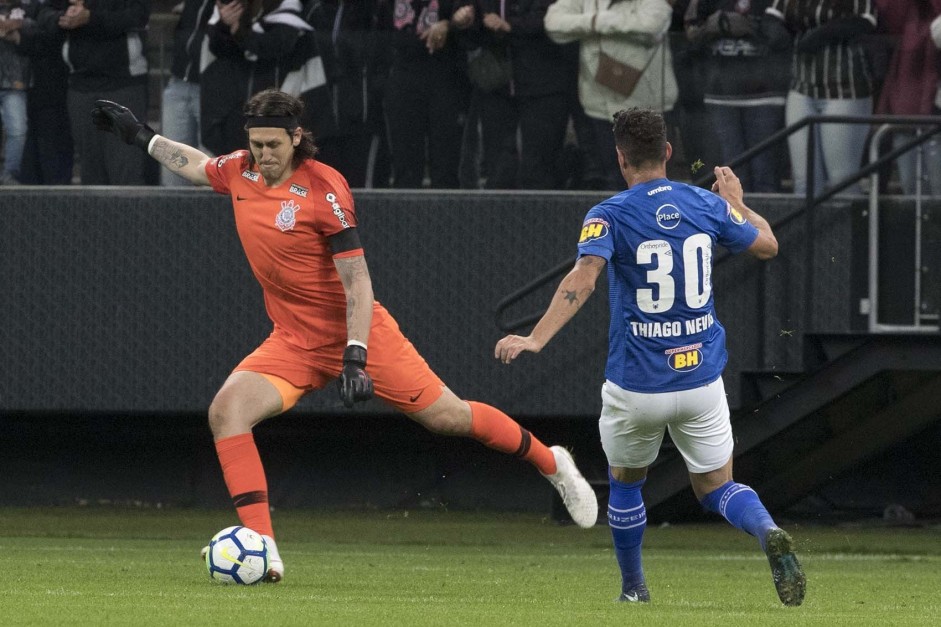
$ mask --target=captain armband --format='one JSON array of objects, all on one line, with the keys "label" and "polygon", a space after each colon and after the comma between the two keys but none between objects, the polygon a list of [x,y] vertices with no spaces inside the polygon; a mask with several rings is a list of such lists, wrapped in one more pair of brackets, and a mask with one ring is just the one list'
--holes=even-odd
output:
[{"label": "captain armband", "polygon": [[362,248],[358,233],[355,227],[351,227],[343,230],[333,235],[328,238],[332,251],[334,255]]}]

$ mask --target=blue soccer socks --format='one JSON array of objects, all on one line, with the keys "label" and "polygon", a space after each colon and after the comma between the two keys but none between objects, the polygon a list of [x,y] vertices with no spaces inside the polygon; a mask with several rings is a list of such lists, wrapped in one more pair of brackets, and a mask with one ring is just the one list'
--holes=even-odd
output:
[{"label": "blue soccer socks", "polygon": [[[647,519],[641,489],[646,480],[642,480],[632,483],[622,483],[609,476],[610,492],[608,507],[608,517],[617,559],[622,575],[622,594],[632,595],[638,587],[643,586],[646,593],[645,579],[642,568],[641,547]],[[639,600],[649,600],[649,593],[646,599]]]},{"label": "blue soccer socks", "polygon": [[719,514],[726,518],[733,526],[758,538],[764,551],[767,533],[777,526],[753,489],[746,485],[730,481],[703,497],[701,503],[706,510]]}]

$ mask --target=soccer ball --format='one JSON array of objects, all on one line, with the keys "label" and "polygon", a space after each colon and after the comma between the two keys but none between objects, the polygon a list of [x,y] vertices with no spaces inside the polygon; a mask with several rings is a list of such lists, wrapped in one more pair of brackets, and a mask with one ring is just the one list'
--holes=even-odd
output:
[{"label": "soccer ball", "polygon": [[222,583],[253,584],[262,580],[267,573],[269,560],[267,544],[262,536],[251,529],[241,526],[231,526],[220,531],[211,538],[206,556],[206,563],[209,574],[213,580]]}]

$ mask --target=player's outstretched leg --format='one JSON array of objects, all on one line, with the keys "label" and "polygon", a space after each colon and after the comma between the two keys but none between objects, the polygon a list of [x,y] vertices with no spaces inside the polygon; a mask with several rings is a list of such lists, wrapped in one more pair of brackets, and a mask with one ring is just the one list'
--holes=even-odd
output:
[{"label": "player's outstretched leg", "polygon": [[783,530],[778,527],[769,531],[764,540],[765,551],[771,568],[773,581],[780,600],[786,606],[800,606],[804,598],[806,586],[806,578],[799,561],[793,550],[793,542],[790,536]]},{"label": "player's outstretched leg", "polygon": [[579,527],[590,528],[597,522],[598,512],[597,498],[592,488],[578,470],[570,453],[561,446],[546,447],[541,441],[500,410],[482,403],[470,401],[471,415],[471,437],[493,449],[523,458],[535,465],[542,475],[546,477],[559,493],[572,519]]},{"label": "player's outstretched leg", "polygon": [[645,480],[628,483],[618,481],[609,475],[610,493],[607,513],[622,581],[621,593],[616,600],[620,602],[650,602],[650,594],[646,584],[642,566],[641,547],[647,520],[645,506],[640,492]]},{"label": "player's outstretched leg", "polygon": [[492,449],[524,459],[534,465],[552,484],[560,494],[573,521],[580,527],[587,528],[595,524],[598,516],[597,499],[592,488],[580,473],[568,451],[558,446],[549,448],[506,414],[495,407],[479,402],[462,400],[445,387],[440,397],[429,406],[419,411],[409,411],[403,408],[409,417],[431,431],[444,435],[470,437]]},{"label": "player's outstretched leg", "polygon": [[707,494],[702,498],[701,503],[706,510],[719,514],[726,518],[730,524],[758,538],[762,548],[768,557],[776,590],[782,603],[793,606],[800,605],[803,601],[806,585],[806,579],[799,562],[793,551],[793,543],[789,535],[777,526],[753,489],[746,485],[728,481],[717,489]]}]

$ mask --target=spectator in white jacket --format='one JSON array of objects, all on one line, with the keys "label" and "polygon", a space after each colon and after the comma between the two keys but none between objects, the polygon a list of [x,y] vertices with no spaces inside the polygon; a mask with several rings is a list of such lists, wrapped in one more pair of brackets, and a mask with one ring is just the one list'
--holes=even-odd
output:
[{"label": "spectator in white jacket", "polygon": [[[677,98],[677,86],[666,36],[672,17],[672,3],[668,0],[558,0],[548,8],[545,20],[546,31],[551,39],[560,44],[581,41],[578,84],[581,104],[593,123],[595,150],[601,151],[608,185],[612,189],[623,189],[624,185],[618,166],[612,130],[612,118],[617,111],[631,107],[651,108],[664,112],[672,110]],[[625,65],[641,73],[632,89],[629,81],[616,86],[604,76],[605,67],[613,69],[607,76],[621,77],[632,72]]]}]

